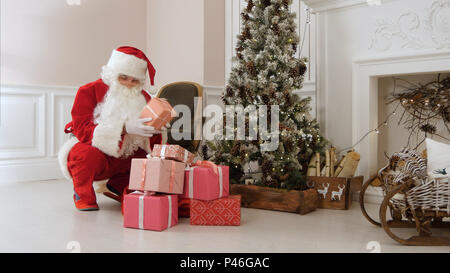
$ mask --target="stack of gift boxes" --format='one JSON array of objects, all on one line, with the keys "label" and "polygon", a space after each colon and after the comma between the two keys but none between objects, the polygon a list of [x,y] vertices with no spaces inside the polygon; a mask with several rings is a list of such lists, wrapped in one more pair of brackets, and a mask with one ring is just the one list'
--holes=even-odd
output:
[{"label": "stack of gift boxes", "polygon": [[241,201],[239,195],[229,196],[229,166],[218,166],[208,161],[198,161],[194,163],[194,155],[178,145],[155,145],[151,154],[146,158],[132,159],[129,188],[135,192],[125,195],[123,204],[124,222],[124,227],[161,231],[177,224],[179,217],[190,217],[190,225],[240,225],[240,205]]},{"label": "stack of gift boxes", "polygon": [[[129,190],[135,191],[124,196],[123,206],[124,222],[124,227],[161,231],[177,224],[179,217],[190,217],[190,225],[240,225],[240,195],[229,196],[229,166],[218,166],[208,161],[198,161],[194,163],[195,155],[177,145],[154,145],[153,150],[146,158],[137,158],[132,160],[129,185]],[[150,117],[153,119],[147,124],[159,130],[163,125],[171,121],[176,113],[168,102],[162,99],[154,98],[143,108],[140,117]]]}]

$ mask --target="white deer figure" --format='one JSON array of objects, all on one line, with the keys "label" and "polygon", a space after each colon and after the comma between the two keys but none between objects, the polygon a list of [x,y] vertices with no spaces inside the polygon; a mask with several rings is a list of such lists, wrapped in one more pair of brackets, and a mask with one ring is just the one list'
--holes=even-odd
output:
[{"label": "white deer figure", "polygon": [[336,197],[337,195],[340,202],[341,198],[344,188],[345,190],[345,186],[344,184],[342,188],[341,189],[340,184],[338,185],[339,191],[332,191],[331,200],[336,200],[335,196]]},{"label": "white deer figure", "polygon": [[323,199],[327,198],[326,197],[326,195],[328,191],[328,189],[330,185],[328,182],[326,188],[322,182],[322,185],[323,189],[321,190],[319,189],[316,191],[320,192],[318,193],[323,195]]}]

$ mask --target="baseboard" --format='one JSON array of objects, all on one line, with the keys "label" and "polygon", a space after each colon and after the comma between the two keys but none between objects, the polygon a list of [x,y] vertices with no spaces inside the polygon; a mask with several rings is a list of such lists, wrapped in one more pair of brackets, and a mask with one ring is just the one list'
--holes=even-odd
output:
[{"label": "baseboard", "polygon": [[0,165],[0,184],[12,182],[20,182],[42,180],[62,179],[64,178],[60,170],[59,165],[57,159],[49,159],[51,160],[46,160],[16,164]]}]

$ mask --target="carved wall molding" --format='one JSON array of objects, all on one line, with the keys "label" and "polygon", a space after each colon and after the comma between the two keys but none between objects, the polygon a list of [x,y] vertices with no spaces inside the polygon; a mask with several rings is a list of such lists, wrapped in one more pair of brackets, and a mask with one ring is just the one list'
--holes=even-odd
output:
[{"label": "carved wall molding", "polygon": [[382,19],[377,19],[374,33],[372,35],[372,41],[369,50],[380,51],[385,51],[395,49],[450,49],[450,0],[435,0],[432,5],[423,12],[419,12],[409,11],[402,14],[396,20]]}]

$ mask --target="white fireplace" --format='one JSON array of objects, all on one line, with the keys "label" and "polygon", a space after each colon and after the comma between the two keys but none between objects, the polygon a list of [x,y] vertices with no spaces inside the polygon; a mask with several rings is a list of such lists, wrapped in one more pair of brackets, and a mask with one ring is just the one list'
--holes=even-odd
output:
[{"label": "white fireplace", "polygon": [[[450,51],[442,50],[444,51],[434,51],[410,54],[406,55],[387,55],[382,57],[367,59],[356,59],[353,63],[352,110],[352,137],[353,143],[356,143],[363,135],[377,127],[380,122],[378,112],[379,99],[378,92],[378,79],[384,77],[431,73],[446,72],[450,72]],[[368,177],[374,174],[378,171],[378,134],[370,134],[365,140],[355,147],[361,155],[361,159],[358,172],[366,177]]]},{"label": "white fireplace", "polygon": [[[317,114],[323,134],[339,150],[353,145],[366,133],[376,128],[381,121],[378,112],[379,102],[379,79],[397,76],[445,72],[450,71],[450,0],[382,0],[378,1],[356,0],[304,0],[316,16],[317,68],[316,80],[317,100]],[[379,167],[378,158],[380,152],[377,133],[372,133],[354,147],[362,156],[357,172],[366,179],[377,173]],[[374,195],[366,201],[380,202],[380,195]]]}]

